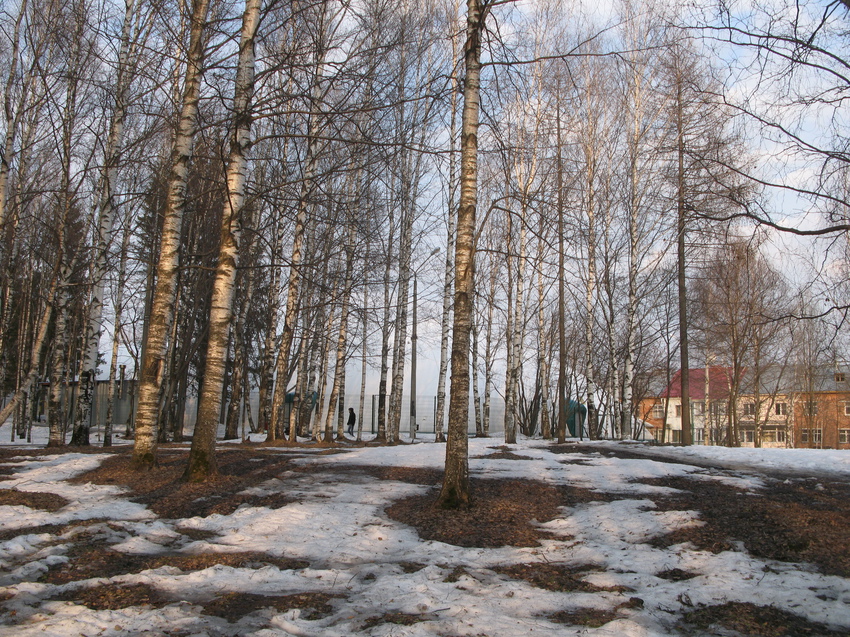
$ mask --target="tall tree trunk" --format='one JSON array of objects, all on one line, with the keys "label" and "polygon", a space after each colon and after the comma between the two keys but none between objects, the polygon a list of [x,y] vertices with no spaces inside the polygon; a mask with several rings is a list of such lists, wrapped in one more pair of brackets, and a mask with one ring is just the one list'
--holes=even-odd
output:
[{"label": "tall tree trunk", "polygon": [[484,394],[482,432],[483,437],[489,437],[490,425],[491,400],[493,389],[493,374],[495,351],[493,340],[493,332],[498,268],[491,262],[487,307],[487,322],[485,334],[485,345]]},{"label": "tall tree trunk", "polygon": [[477,140],[480,104],[481,38],[490,4],[484,0],[467,0],[467,20],[465,56],[464,99],[461,133],[461,187],[455,262],[455,308],[452,345],[451,372],[451,391],[449,403],[449,420],[444,479],[438,501],[439,506],[446,508],[467,507],[470,499],[468,465],[469,360],[469,340],[473,311],[476,208],[477,204]]},{"label": "tall tree trunk", "polygon": [[283,330],[277,356],[275,385],[272,406],[272,420],[267,439],[274,440],[277,436],[277,432],[282,429],[283,408],[285,401],[290,373],[290,359],[297,313],[297,308],[301,284],[301,273],[305,236],[308,220],[308,211],[312,203],[318,166],[319,150],[321,84],[323,73],[324,51],[318,51],[315,63],[315,74],[313,84],[304,172],[298,204],[298,209],[294,231]]},{"label": "tall tree trunk", "polygon": [[445,442],[444,428],[445,416],[446,381],[448,367],[448,349],[452,302],[456,224],[457,213],[456,208],[455,193],[457,186],[457,149],[458,73],[457,65],[458,53],[457,38],[451,37],[453,70],[451,75],[449,168],[447,223],[447,238],[441,328],[440,360],[437,393],[435,423],[435,442]]},{"label": "tall tree trunk", "polygon": [[685,255],[686,223],[685,177],[684,170],[684,141],[683,90],[681,77],[677,77],[676,98],[677,156],[677,269],[678,295],[680,351],[681,367],[680,371],[682,412],[682,424],[681,443],[686,446],[692,444],[690,415],[689,366],[688,321],[687,312],[686,270]]},{"label": "tall tree trunk", "polygon": [[389,366],[389,338],[390,324],[391,278],[393,254],[394,224],[394,209],[390,205],[388,225],[387,253],[385,256],[383,288],[384,292],[383,296],[384,300],[382,313],[381,332],[381,355],[379,385],[378,412],[378,423],[376,440],[383,442],[387,441],[386,420],[386,402],[387,378]]},{"label": "tall tree trunk", "polygon": [[216,472],[215,445],[221,407],[225,372],[225,358],[232,315],[236,271],[243,220],[248,153],[251,143],[252,103],[255,69],[255,37],[260,15],[261,0],[246,0],[242,23],[234,100],[234,126],[226,175],[227,197],[222,214],[219,253],[211,301],[205,371],[199,397],[198,418],[196,423],[185,476],[186,480],[192,482],[202,481]]},{"label": "tall tree trunk", "polygon": [[[332,427],[334,415],[338,413],[340,394],[341,390],[344,396],[344,377],[346,357],[347,329],[348,318],[353,282],[353,266],[355,227],[353,223],[349,223],[345,248],[346,257],[345,264],[345,278],[343,287],[341,303],[340,320],[337,342],[333,385],[331,391],[330,400],[325,424],[326,438]],[[337,429],[337,438],[344,439],[343,427],[340,420]]]},{"label": "tall tree trunk", "polygon": [[565,324],[566,324],[565,279],[564,211],[564,198],[562,142],[560,81],[560,75],[557,86],[556,141],[557,151],[556,169],[557,177],[556,182],[557,196],[558,270],[558,328],[559,350],[557,392],[558,413],[557,434],[557,442],[562,444],[566,441],[568,405],[566,386],[567,382],[566,364],[567,360]]},{"label": "tall tree trunk", "polygon": [[164,217],[149,326],[141,368],[135,426],[135,440],[132,463],[136,469],[151,469],[156,463],[157,436],[160,390],[162,385],[167,351],[166,339],[173,319],[173,306],[176,290],[182,221],[186,205],[186,193],[189,165],[192,157],[205,52],[204,34],[210,0],[193,0],[190,35],[181,113],[173,144],[170,176],[168,182],[168,197]]},{"label": "tall tree trunk", "polygon": [[549,390],[550,376],[549,367],[551,350],[545,322],[545,293],[543,276],[544,248],[543,234],[544,230],[544,217],[540,215],[538,230],[537,271],[538,279],[537,283],[538,293],[538,339],[539,383],[541,390],[541,404],[540,408],[541,424],[541,437],[547,440],[552,438],[549,404]]},{"label": "tall tree trunk", "polygon": [[[129,248],[130,233],[129,228],[125,228],[123,236],[116,287],[111,355],[108,378],[109,388],[109,394],[104,429],[103,447],[112,447],[113,423],[117,398],[116,370],[118,369],[118,359],[121,331],[123,327],[123,289],[126,282],[126,272]],[[122,385],[124,380],[122,376]]]}]

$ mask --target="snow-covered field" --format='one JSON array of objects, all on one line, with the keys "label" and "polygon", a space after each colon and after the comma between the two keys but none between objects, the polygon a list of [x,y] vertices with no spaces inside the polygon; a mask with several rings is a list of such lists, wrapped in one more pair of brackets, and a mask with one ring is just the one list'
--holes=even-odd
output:
[{"label": "snow-covered field", "polygon": [[[584,443],[580,454],[554,455],[541,440],[523,440],[511,450],[529,459],[490,459],[500,439],[470,439],[470,471],[476,477],[533,479],[626,495],[625,499],[562,508],[562,515],[542,525],[560,539],[543,540],[540,547],[465,548],[419,538],[414,529],[388,519],[383,509],[399,498],[425,492],[428,487],[370,477],[344,469],[356,465],[442,468],[444,446],[425,441],[407,446],[358,448],[325,456],[302,449],[279,452],[297,455],[295,463],[322,465],[319,472],[288,471],[251,488],[254,494],[284,492],[295,501],[278,509],[243,505],[231,514],[163,520],[115,486],[70,484],[65,480],[95,467],[106,455],[70,453],[36,457],[17,456],[0,463],[15,470],[10,479],[0,481],[0,489],[55,493],[72,503],[52,513],[21,506],[0,506],[0,532],[97,518],[87,530],[127,554],[257,552],[309,562],[306,568],[284,569],[272,566],[236,568],[220,565],[186,573],[173,566],[58,585],[39,582],[39,575],[67,558],[75,539],[73,529],[59,536],[48,533],[23,534],[0,543],[0,600],[4,600],[0,636],[132,635],[316,635],[503,636],[536,634],[640,637],[678,635],[676,623],[683,613],[696,607],[734,601],[776,606],[850,635],[850,579],[819,574],[811,565],[759,560],[740,550],[712,554],[682,543],[661,550],[647,541],[679,528],[701,524],[695,511],[658,511],[650,497],[668,489],[637,482],[654,478],[688,476],[721,481],[758,494],[765,480],[745,469],[811,471],[850,481],[850,453],[838,451],[723,449],[702,447],[651,449],[669,460],[619,459],[605,455],[617,442]],[[335,595],[329,615],[314,620],[298,609],[258,611],[232,623],[203,613],[200,604],[228,593],[279,595],[313,592]],[[531,562],[598,566],[585,580],[609,591],[555,593],[494,572],[494,567]],[[99,611],[56,598],[75,589],[107,584],[147,584],[178,601],[159,609],[141,606]],[[598,628],[557,624],[545,618],[554,613],[589,608],[619,611],[619,618]],[[408,625],[389,623],[370,625],[364,620],[387,613],[418,615],[422,621]],[[671,568],[698,574],[692,579],[671,582],[656,575]],[[722,472],[688,463],[720,463],[736,469]],[[420,570],[406,573],[405,563],[424,565]],[[458,566],[465,570],[458,578],[448,577]],[[643,606],[624,604],[637,596]]]}]

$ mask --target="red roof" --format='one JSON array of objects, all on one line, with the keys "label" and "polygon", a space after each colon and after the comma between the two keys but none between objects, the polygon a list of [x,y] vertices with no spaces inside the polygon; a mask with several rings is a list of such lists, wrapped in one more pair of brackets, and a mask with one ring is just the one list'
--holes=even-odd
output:
[{"label": "red roof", "polygon": [[[713,366],[708,368],[709,388],[709,396],[715,398],[723,398],[729,396],[730,379],[732,375],[732,368],[728,367]],[[689,390],[691,400],[704,400],[706,388],[706,368],[689,369]],[[681,371],[675,371],[669,386],[660,396],[664,397],[681,397]]]}]

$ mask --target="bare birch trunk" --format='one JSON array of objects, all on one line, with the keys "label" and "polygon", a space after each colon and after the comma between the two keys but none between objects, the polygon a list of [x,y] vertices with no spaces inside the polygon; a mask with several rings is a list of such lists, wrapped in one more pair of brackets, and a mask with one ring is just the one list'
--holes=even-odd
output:
[{"label": "bare birch trunk", "polygon": [[[333,385],[331,390],[329,406],[325,426],[325,431],[330,432],[332,428],[333,417],[338,411],[341,387],[344,391],[342,383],[344,379],[345,355],[347,339],[347,326],[353,282],[353,266],[355,227],[353,223],[349,223],[346,245],[345,277],[341,302],[340,322],[337,343]],[[337,427],[337,438],[344,439],[344,429],[340,420]]]},{"label": "bare birch trunk", "polygon": [[594,362],[593,337],[594,303],[596,284],[596,233],[595,208],[596,150],[590,146],[596,143],[595,138],[585,143],[585,153],[587,162],[585,211],[587,216],[588,229],[587,236],[587,269],[587,277],[585,293],[585,364],[587,408],[587,426],[589,439],[597,439],[597,418],[595,401],[596,387],[594,380]]},{"label": "bare birch trunk", "polygon": [[471,359],[471,370],[472,390],[474,413],[474,417],[476,437],[485,437],[484,432],[482,414],[482,409],[480,397],[478,371],[478,323],[473,312],[471,332],[472,343],[470,355]]},{"label": "bare birch trunk", "polygon": [[129,229],[125,229],[120,256],[118,276],[117,278],[113,328],[112,346],[108,378],[109,388],[109,395],[104,430],[103,447],[112,447],[113,424],[114,414],[117,395],[117,386],[115,382],[116,371],[118,367],[118,356],[120,345],[120,337],[123,326],[123,289],[126,282],[126,272],[129,247],[130,233]]},{"label": "bare birch trunk", "polygon": [[504,411],[504,438],[506,443],[516,443],[515,427],[516,397],[514,389],[515,343],[513,336],[515,329],[514,297],[515,291],[514,267],[513,212],[506,209],[505,240],[505,259],[507,271],[506,294],[506,316],[505,339],[506,357],[505,372]]},{"label": "bare birch trunk", "polygon": [[[387,430],[387,436],[388,442],[398,442],[401,414],[407,332],[407,314],[408,298],[411,274],[410,264],[412,241],[413,205],[405,200],[401,201],[404,209],[402,216],[402,226],[399,256],[401,268],[396,308],[396,312],[393,353],[393,369],[390,399],[389,420]],[[403,197],[409,197],[408,187],[402,187]],[[408,177],[410,171],[404,171]]]},{"label": "bare birch trunk", "polygon": [[391,285],[391,268],[393,257],[394,219],[393,208],[389,207],[388,234],[386,261],[384,265],[384,280],[383,309],[381,327],[381,355],[379,385],[378,414],[378,424],[376,440],[383,442],[387,441],[386,420],[386,400],[389,348]]},{"label": "bare birch trunk", "polygon": [[260,15],[261,0],[246,0],[242,23],[234,100],[234,125],[226,178],[228,198],[223,207],[219,254],[210,308],[209,331],[205,370],[199,396],[198,415],[184,479],[191,482],[199,482],[216,473],[215,446],[222,400],[225,370],[225,358],[233,307],[234,288],[245,197],[245,187],[252,118],[252,100],[254,88],[255,60],[255,37]]},{"label": "bare birch trunk", "polygon": [[686,226],[685,176],[684,171],[684,135],[683,96],[682,77],[676,77],[677,172],[677,273],[679,317],[681,398],[682,402],[682,445],[692,445],[690,409],[689,373],[689,354],[685,252]]},{"label": "bare birch trunk", "polygon": [[541,404],[540,408],[541,424],[541,435],[543,439],[551,439],[552,435],[549,408],[549,358],[550,350],[548,346],[547,332],[545,324],[545,293],[543,275],[543,247],[544,219],[541,214],[538,229],[537,271],[538,279],[537,283],[538,293],[538,342],[539,380],[541,391]]},{"label": "bare birch trunk", "polygon": [[289,275],[287,297],[282,336],[277,356],[275,386],[273,395],[271,419],[268,436],[268,440],[276,440],[278,430],[282,430],[282,418],[289,377],[289,361],[291,354],[301,282],[301,270],[308,211],[311,205],[318,166],[320,85],[322,77],[324,60],[321,51],[316,61],[316,74],[314,81],[305,164],[294,233]]},{"label": "bare birch trunk", "polygon": [[156,465],[157,433],[160,389],[162,385],[167,349],[166,339],[173,319],[173,306],[176,290],[182,220],[186,206],[186,188],[197,122],[199,96],[204,62],[204,34],[210,0],[193,0],[189,46],[181,113],[173,144],[171,168],[168,184],[168,195],[160,243],[160,252],[156,270],[157,276],[139,382],[135,427],[135,441],[132,464],[136,469],[149,469]]},{"label": "bare birch trunk", "polygon": [[0,412],[0,425],[4,423],[13,413],[17,407],[25,398],[35,383],[39,373],[47,339],[48,328],[53,318],[56,301],[55,297],[58,291],[59,272],[58,274],[58,265],[51,279],[50,286],[46,298],[45,308],[35,335],[31,352],[29,370],[25,379],[20,383],[18,388],[10,400]]},{"label": "bare birch trunk", "polygon": [[[136,0],[126,0],[119,48],[115,100],[104,155],[104,164],[102,173],[94,264],[91,274],[91,288],[82,365],[82,372],[88,374],[90,383],[94,384],[96,380],[100,339],[103,327],[104,294],[108,251],[112,241],[115,214],[114,189],[118,176],[118,168],[122,146],[124,125],[127,111],[127,95],[129,84],[132,25],[137,8]],[[78,421],[74,426],[84,431],[88,425],[86,421],[92,406],[91,399],[85,401],[81,400],[78,410]]]},{"label": "bare birch trunk", "polygon": [[455,310],[453,331],[448,436],[444,478],[438,502],[441,507],[450,508],[467,507],[470,500],[468,466],[469,360],[469,340],[473,310],[475,242],[477,194],[477,138],[480,102],[481,38],[490,4],[481,0],[467,0],[467,22],[465,52],[464,102],[461,135],[461,188],[458,218],[455,266]]},{"label": "bare birch trunk", "polygon": [[483,437],[489,437],[490,425],[491,398],[493,390],[493,373],[495,350],[493,339],[494,314],[496,301],[497,268],[491,263],[487,308],[487,325],[485,335],[485,351],[484,355],[485,363],[484,396],[482,431]]},{"label": "bare birch trunk", "polygon": [[449,172],[447,223],[447,242],[441,330],[440,360],[437,393],[435,427],[435,442],[445,442],[444,428],[445,416],[446,382],[448,367],[448,349],[452,302],[456,224],[457,217],[455,195],[457,184],[457,105],[458,83],[457,63],[458,53],[457,38],[451,37],[453,69],[451,76]]},{"label": "bare birch trunk", "polygon": [[565,325],[566,321],[565,286],[564,204],[564,188],[563,177],[564,173],[562,149],[561,105],[560,84],[560,78],[557,85],[556,141],[557,148],[556,167],[556,187],[558,247],[558,332],[559,348],[557,395],[558,412],[557,427],[557,443],[562,444],[566,442],[568,405],[567,390],[567,378],[566,365],[567,359]]}]

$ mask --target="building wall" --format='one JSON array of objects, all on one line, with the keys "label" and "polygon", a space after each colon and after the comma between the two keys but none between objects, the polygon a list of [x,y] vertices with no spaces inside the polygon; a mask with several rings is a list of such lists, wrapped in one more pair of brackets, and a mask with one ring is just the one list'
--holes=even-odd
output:
[{"label": "building wall", "polygon": [[[691,417],[695,444],[724,444],[728,426],[727,401],[715,399],[707,401],[703,399],[691,400]],[[761,401],[759,422],[762,432],[761,446],[783,448],[791,445],[791,422],[792,406],[789,398],[785,396],[777,396],[774,402],[766,398]],[[663,441],[662,436],[664,419],[663,414],[664,398],[644,398],[640,404],[640,414],[652,429],[652,436],[661,443],[680,443],[682,424],[680,397],[670,397],[667,401],[667,427]],[[752,397],[741,397],[738,406],[738,416],[740,443],[742,447],[755,447],[755,436],[754,413],[744,405],[755,402]],[[776,403],[782,403],[786,405],[784,414],[776,414]],[[656,406],[661,406],[660,413]]]},{"label": "building wall", "polygon": [[[817,393],[797,395],[794,404],[794,447],[801,448],[850,449],[850,392],[817,392]],[[816,405],[813,414],[809,404]]]}]

